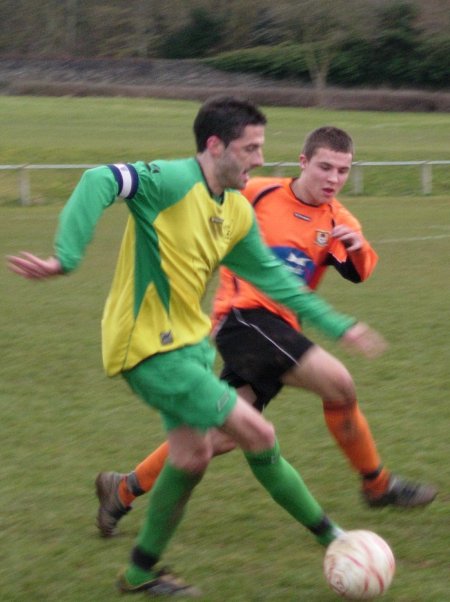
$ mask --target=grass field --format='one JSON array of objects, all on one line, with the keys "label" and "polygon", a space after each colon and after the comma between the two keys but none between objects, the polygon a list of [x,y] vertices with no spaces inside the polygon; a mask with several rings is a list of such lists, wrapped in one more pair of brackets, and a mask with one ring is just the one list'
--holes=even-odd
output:
[{"label": "grass field", "polygon": [[[0,601],[103,602],[119,599],[114,589],[115,572],[125,564],[145,509],[145,499],[138,500],[132,513],[124,519],[119,537],[109,541],[99,539],[94,524],[96,506],[92,483],[99,469],[128,470],[163,438],[159,419],[132,396],[121,380],[109,380],[102,375],[99,332],[102,307],[109,286],[125,216],[124,207],[117,205],[106,212],[82,268],[70,277],[44,283],[29,283],[1,270],[0,333],[4,351],[0,371],[0,438],[2,497],[0,516]],[[374,277],[362,286],[354,286],[329,273],[321,293],[339,308],[377,326],[390,341],[390,350],[374,363],[348,355],[337,346],[311,334],[343,359],[354,375],[363,407],[371,423],[386,463],[401,474],[435,483],[441,491],[437,501],[425,511],[367,510],[359,499],[358,482],[326,433],[319,402],[312,396],[286,389],[266,412],[276,425],[284,454],[298,469],[331,516],[345,527],[374,529],[389,541],[397,557],[397,575],[385,602],[446,602],[449,597],[448,545],[450,533],[448,402],[450,387],[448,326],[450,282],[450,200],[443,196],[424,197],[381,196],[342,198],[365,225],[366,234],[379,252],[380,262]],[[195,494],[184,522],[167,551],[166,562],[203,589],[206,602],[295,602],[331,602],[338,598],[328,590],[321,575],[322,551],[307,534],[265,496],[237,452],[216,459]],[[0,162],[97,162],[139,157],[151,150],[152,155],[188,154],[191,149],[189,134],[195,103],[159,102],[154,107],[157,135],[145,136],[137,125],[148,107],[148,101],[0,98],[0,117],[3,133]],[[357,132],[360,159],[423,158],[446,158],[443,116],[378,115],[383,127],[376,129],[376,114],[347,114],[270,109],[271,128],[267,144],[266,160],[291,159],[305,130],[324,122],[334,122]],[[24,208],[2,200],[4,194],[0,179],[0,249],[2,256],[25,248],[42,255],[49,254],[60,202]],[[413,143],[418,145],[417,156],[413,156],[406,126],[401,141],[393,123],[409,123]],[[291,131],[294,117],[302,121],[297,138]],[[126,121],[126,130],[120,131],[119,115]]]},{"label": "grass field", "polygon": [[[2,136],[0,143],[0,164],[53,163],[61,164],[73,163],[92,164],[191,155],[194,147],[190,128],[199,103],[191,102],[134,99],[0,97],[0,125]],[[356,159],[362,161],[398,161],[449,160],[450,120],[446,114],[416,113],[339,112],[315,109],[271,108],[266,110],[269,120],[265,158],[267,162],[296,161],[305,136],[311,129],[327,123],[350,130],[356,145]],[[406,196],[419,196],[421,188],[419,167],[372,167],[364,169],[364,192],[369,195]],[[80,171],[33,171],[31,177],[31,196],[34,203],[59,201],[67,196],[79,176]],[[19,195],[17,173],[0,171],[0,204],[17,203]],[[450,165],[433,166],[433,195],[447,194],[450,187]]]}]

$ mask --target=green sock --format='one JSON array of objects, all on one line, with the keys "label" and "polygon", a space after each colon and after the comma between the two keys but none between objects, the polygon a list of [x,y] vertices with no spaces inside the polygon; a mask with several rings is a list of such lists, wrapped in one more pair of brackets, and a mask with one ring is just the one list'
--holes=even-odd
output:
[{"label": "green sock", "polygon": [[277,503],[281,506],[298,521],[314,533],[320,544],[326,545],[337,536],[333,533],[336,527],[326,518],[321,507],[309,490],[296,470],[281,456],[278,441],[276,441],[275,446],[271,449],[256,453],[250,452],[244,453],[254,475]]},{"label": "green sock", "polygon": [[194,475],[178,469],[166,462],[150,494],[146,518],[136,540],[137,547],[144,552],[156,558],[160,558],[183,516],[186,505],[194,488],[202,478],[202,474]]}]

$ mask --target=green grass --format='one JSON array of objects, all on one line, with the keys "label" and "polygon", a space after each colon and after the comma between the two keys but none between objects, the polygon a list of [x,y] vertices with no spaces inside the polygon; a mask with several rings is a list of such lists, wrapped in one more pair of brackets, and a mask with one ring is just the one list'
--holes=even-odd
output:
[{"label": "green grass", "polygon": [[[49,163],[72,163],[93,164],[191,155],[193,151],[192,122],[199,105],[195,102],[142,99],[0,97],[0,164]],[[446,115],[429,113],[401,113],[330,111],[316,109],[272,108],[266,110],[269,120],[265,158],[267,162],[296,161],[306,134],[314,128],[329,123],[349,130],[355,140],[357,161],[449,160],[450,121]],[[364,170],[365,194],[376,195],[421,195],[419,167],[371,167]],[[31,173],[31,196],[34,203],[60,201],[66,198],[79,176],[80,171],[40,171]],[[0,204],[17,203],[19,196],[16,172],[0,172]],[[450,184],[450,166],[433,166],[433,195],[447,194]],[[291,169],[286,173],[297,173]]]},{"label": "green grass", "polygon": [[[33,600],[49,602],[108,602],[121,599],[114,589],[115,572],[125,564],[146,507],[144,499],[138,500],[132,513],[122,521],[121,535],[109,542],[99,539],[94,524],[96,506],[92,483],[99,469],[129,470],[164,437],[159,419],[133,396],[120,379],[107,379],[102,373],[100,350],[100,320],[121,236],[126,211],[119,204],[106,212],[82,267],[71,276],[43,283],[28,282],[1,270],[0,335],[3,345],[0,384],[1,421],[0,434],[2,501],[0,512],[0,599],[10,602]],[[368,236],[380,254],[380,264],[371,280],[356,287],[329,273],[321,293],[337,307],[377,326],[390,341],[390,350],[374,363],[347,354],[337,345],[310,334],[343,359],[354,375],[362,407],[370,421],[386,463],[403,475],[436,483],[441,492],[435,503],[424,511],[368,510],[360,502],[357,482],[325,430],[318,400],[308,394],[286,389],[269,408],[266,415],[275,423],[284,454],[296,466],[331,516],[347,528],[369,528],[388,539],[397,557],[397,575],[385,602],[445,602],[448,598],[449,485],[448,456],[449,390],[448,302],[450,290],[450,241],[449,202],[447,197],[415,198],[393,197],[342,198],[363,223]],[[166,562],[205,591],[205,602],[336,601],[321,577],[322,552],[311,536],[271,502],[252,478],[239,453],[216,458],[193,498],[186,518],[167,551]],[[22,208],[9,203],[0,207],[0,255],[27,249],[44,256],[50,252],[60,203]],[[55,137],[52,157],[50,144],[39,158],[37,144],[31,161],[70,161],[74,140],[79,139],[78,161],[116,159],[119,145],[144,152],[144,141],[134,144],[127,135],[87,157],[82,151],[95,146],[98,135],[88,140],[68,126],[66,139]],[[196,108],[192,103],[161,103],[161,120],[180,111],[191,118]],[[51,100],[52,112],[59,115],[77,105],[81,114],[84,100]],[[148,101],[113,101],[111,106],[144,109]],[[30,114],[34,99],[14,99],[30,123]],[[271,124],[289,122],[283,111],[270,110]],[[25,135],[16,161],[25,160]],[[86,106],[108,106],[107,100],[87,102]],[[335,113],[334,122],[351,118]],[[0,163],[13,161],[2,153]],[[8,121],[1,109],[0,119]]]}]

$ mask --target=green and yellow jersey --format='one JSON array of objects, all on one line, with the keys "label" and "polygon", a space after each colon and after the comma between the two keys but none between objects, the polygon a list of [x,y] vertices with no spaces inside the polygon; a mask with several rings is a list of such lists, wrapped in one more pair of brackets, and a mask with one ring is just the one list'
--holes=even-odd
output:
[{"label": "green and yellow jersey", "polygon": [[86,171],[61,214],[55,244],[56,254],[66,272],[75,269],[81,260],[102,212],[119,197],[124,198],[130,213],[125,231],[111,288],[105,307],[102,323],[102,345],[104,366],[109,376],[130,369],[147,357],[197,343],[209,334],[211,323],[200,304],[208,281],[217,266],[223,264],[279,302],[288,306],[302,318],[311,322],[330,336],[339,338],[355,321],[336,313],[324,302],[306,288],[299,288],[298,282],[262,242],[250,204],[237,190],[226,190],[220,198],[215,197],[208,187],[199,164],[195,158],[103,166]]}]

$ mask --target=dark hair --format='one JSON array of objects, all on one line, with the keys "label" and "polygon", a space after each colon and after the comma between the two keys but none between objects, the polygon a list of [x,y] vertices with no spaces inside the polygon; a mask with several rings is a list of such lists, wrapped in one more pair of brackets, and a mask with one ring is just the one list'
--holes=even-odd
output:
[{"label": "dark hair", "polygon": [[316,153],[319,148],[327,148],[335,152],[350,153],[353,155],[354,151],[354,147],[352,139],[344,130],[331,126],[324,126],[313,131],[306,137],[302,152],[308,160]]},{"label": "dark hair", "polygon": [[208,99],[201,107],[195,119],[193,127],[196,141],[197,151],[202,152],[206,147],[206,142],[210,136],[215,135],[221,139],[225,146],[242,135],[244,128],[249,125],[265,125],[267,121],[265,116],[254,104],[249,101],[229,96],[222,96]]}]

